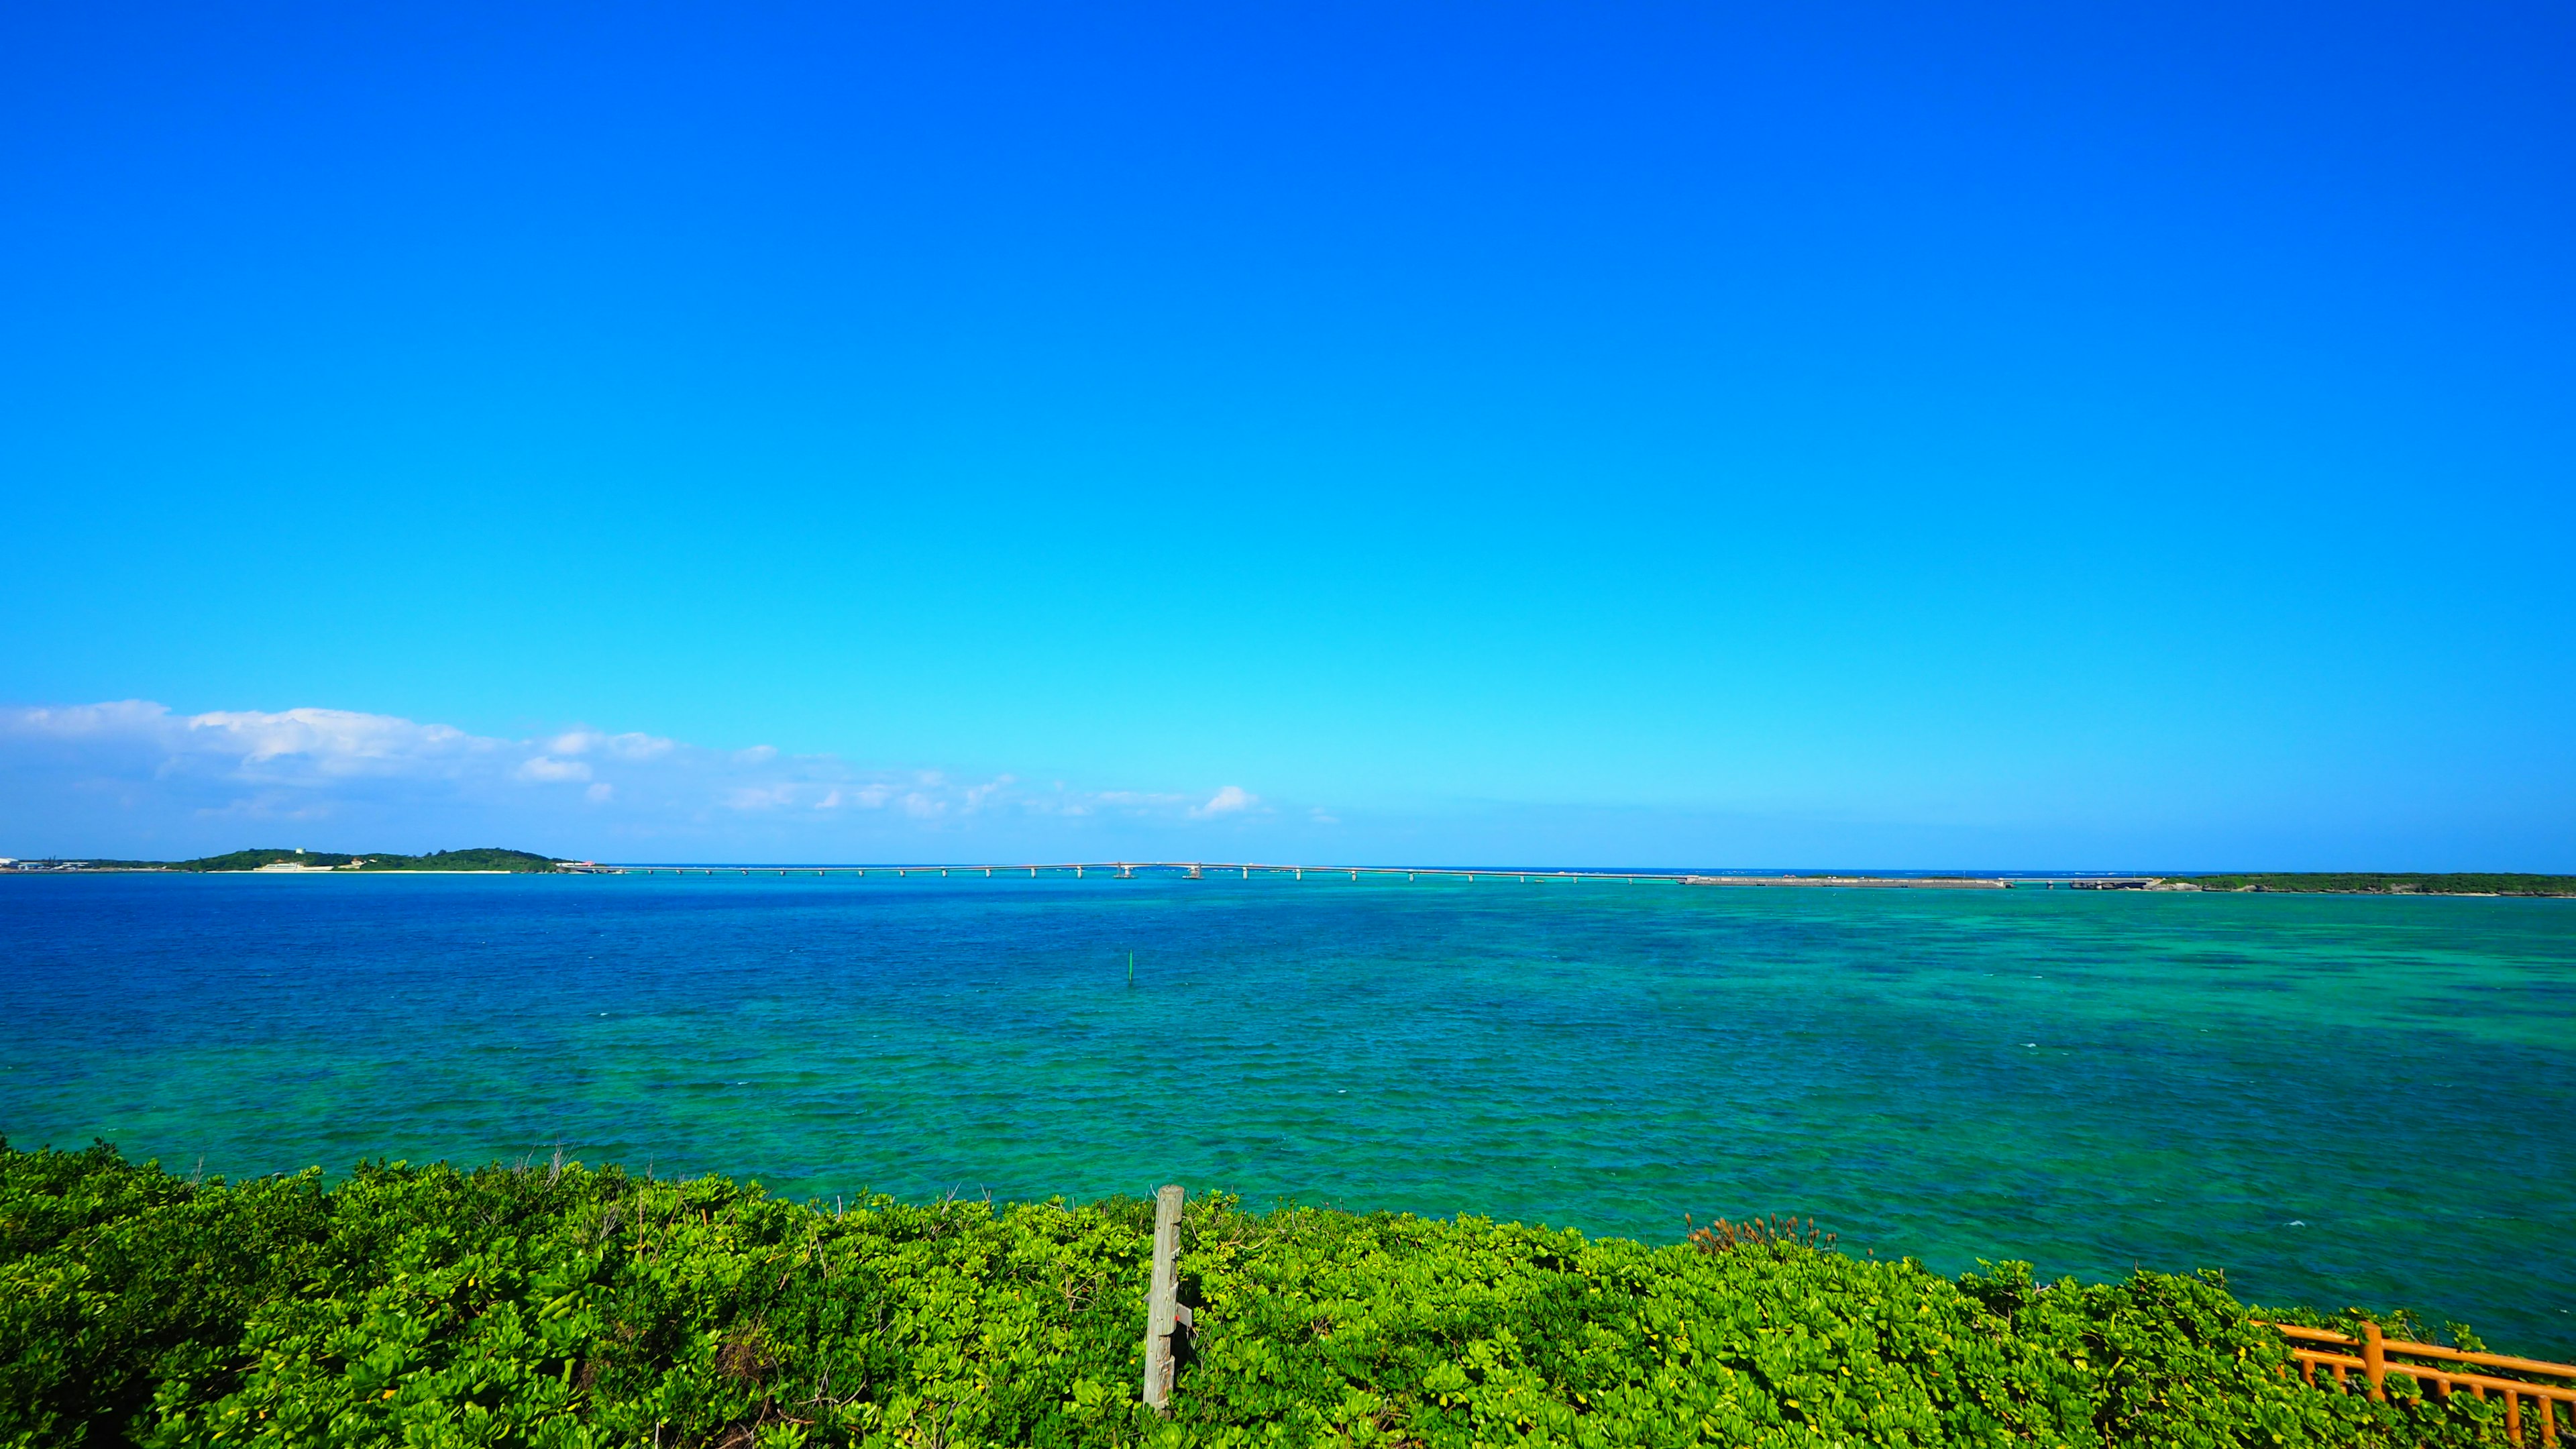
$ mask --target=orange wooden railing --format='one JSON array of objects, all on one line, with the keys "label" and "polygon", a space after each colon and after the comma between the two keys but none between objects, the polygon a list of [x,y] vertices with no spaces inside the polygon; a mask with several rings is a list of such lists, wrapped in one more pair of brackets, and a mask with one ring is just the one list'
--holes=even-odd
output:
[{"label": "orange wooden railing", "polygon": [[[2558,1420],[2561,1404],[2576,1429],[2576,1366],[2383,1338],[2377,1324],[2364,1323],[2361,1339],[2326,1330],[2281,1323],[2268,1324],[2290,1340],[2291,1355],[2308,1383],[2315,1384],[2321,1367],[2336,1391],[2350,1391],[2346,1371],[2359,1371],[2373,1400],[2385,1399],[2384,1379],[2389,1374],[2402,1374],[2428,1385],[2444,1399],[2463,1386],[2483,1400],[2491,1390],[2504,1396],[2506,1437],[2516,1447],[2525,1443],[2522,1401],[2530,1399],[2537,1414],[2539,1443],[2550,1447],[2559,1443]],[[2449,1365],[2464,1365],[2572,1381],[2560,1383],[2501,1378]],[[2421,1364],[2410,1359],[2438,1360]]]}]

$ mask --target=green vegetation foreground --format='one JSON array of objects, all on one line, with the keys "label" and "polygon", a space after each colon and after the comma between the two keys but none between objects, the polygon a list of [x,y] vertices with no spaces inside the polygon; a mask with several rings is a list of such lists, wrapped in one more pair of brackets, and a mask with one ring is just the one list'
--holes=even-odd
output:
[{"label": "green vegetation foreground", "polygon": [[1152,1209],[1147,1202],[798,1206],[722,1179],[652,1182],[611,1170],[370,1166],[329,1187],[317,1173],[199,1186],[98,1149],[19,1153],[0,1143],[0,1441],[10,1445],[319,1443],[449,1445],[1776,1444],[2415,1445],[2475,1443],[2494,1406],[2430,1403],[2397,1378],[2389,1404],[2324,1393],[2275,1376],[2284,1349],[2213,1276],[2136,1275],[2120,1285],[2038,1284],[2020,1263],[1957,1279],[1774,1239],[1709,1252],[1511,1225],[1300,1209],[1250,1215],[1222,1197],[1193,1202],[1183,1231],[1183,1295],[1200,1322],[1167,1423],[1138,1403]]}]

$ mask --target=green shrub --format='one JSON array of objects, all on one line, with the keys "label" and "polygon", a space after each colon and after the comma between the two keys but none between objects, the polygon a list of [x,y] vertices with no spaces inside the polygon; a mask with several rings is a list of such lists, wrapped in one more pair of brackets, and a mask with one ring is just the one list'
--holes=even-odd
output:
[{"label": "green shrub", "polygon": [[647,1182],[613,1169],[366,1166],[327,1188],[317,1174],[195,1186],[99,1147],[83,1153],[17,1153],[0,1144],[0,1442],[13,1446],[394,1443],[425,1445],[1502,1445],[1863,1444],[2418,1445],[2475,1443],[2492,1409],[2396,1393],[2387,1404],[2319,1392],[2279,1375],[2284,1348],[2216,1278],[2139,1273],[2119,1285],[2039,1284],[2022,1263],[1946,1281],[1914,1263],[1858,1260],[1781,1236],[1740,1237],[1716,1253],[1495,1223],[1301,1210],[1249,1215],[1223,1196],[1193,1202],[1184,1227],[1182,1292],[1200,1326],[1167,1422],[1138,1403],[1152,1207],[1146,1202],[797,1206],[723,1179]]}]

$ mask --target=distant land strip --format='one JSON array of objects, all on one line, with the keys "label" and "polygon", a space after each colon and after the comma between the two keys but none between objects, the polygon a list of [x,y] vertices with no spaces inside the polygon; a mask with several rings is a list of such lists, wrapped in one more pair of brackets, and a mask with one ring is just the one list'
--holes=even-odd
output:
[{"label": "distant land strip", "polygon": [[2223,891],[2448,895],[2576,896],[2576,875],[2508,873],[2249,873],[2245,874],[2200,874],[2173,878],[2200,890]]},{"label": "distant land strip", "polygon": [[280,848],[239,850],[220,855],[180,861],[104,860],[9,860],[5,865],[17,871],[155,871],[192,873],[271,872],[340,872],[547,873],[580,869],[585,864],[512,849],[485,847],[408,855],[391,852],[359,855]]},{"label": "distant land strip", "polygon": [[1721,873],[1513,867],[1299,865],[1288,863],[1145,861],[808,865],[700,863],[604,864],[497,847],[409,854],[350,854],[281,848],[249,849],[184,861],[0,859],[0,869],[19,872],[388,873],[863,875],[870,871],[897,875],[1070,876],[1250,876],[1443,877],[1523,882],[1619,881],[1721,887],[1954,889],[2053,888],[2088,890],[2576,897],[2576,875],[2517,873],[2418,873],[2318,872],[2120,874],[1901,874],[1858,872]]}]

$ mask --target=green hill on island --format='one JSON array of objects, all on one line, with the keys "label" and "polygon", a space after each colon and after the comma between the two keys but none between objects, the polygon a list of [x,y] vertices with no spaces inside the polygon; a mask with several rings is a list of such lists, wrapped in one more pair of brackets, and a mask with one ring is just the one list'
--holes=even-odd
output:
[{"label": "green hill on island", "polygon": [[[181,1179],[100,1146],[81,1153],[15,1152],[0,1141],[0,1444],[457,1444],[733,1446],[1593,1446],[1774,1445],[2465,1446],[2501,1443],[2502,1401],[2433,1397],[2395,1373],[2385,1403],[2302,1383],[2266,1316],[2353,1330],[2362,1316],[2252,1310],[2218,1276],[2136,1272],[2120,1283],[2039,1282],[2021,1262],[1947,1279],[1914,1262],[1849,1257],[1805,1233],[1742,1225],[1663,1246],[1481,1219],[1295,1209],[1249,1214],[1221,1194],[1193,1200],[1181,1228],[1180,1299],[1195,1312],[1167,1421],[1139,1402],[1153,1206],[1145,1201],[902,1204],[881,1196],[801,1206],[719,1177],[664,1182],[564,1163],[476,1170],[368,1164],[334,1185],[315,1171],[230,1183]],[[2386,1314],[2372,1320],[2411,1338],[2423,1325]]]},{"label": "green hill on island", "polygon": [[112,860],[96,859],[79,862],[79,867],[92,870],[151,870],[206,873],[245,872],[277,865],[295,865],[319,869],[354,868],[370,872],[421,871],[547,873],[563,868],[555,858],[524,851],[497,847],[482,847],[408,855],[393,853],[353,854],[285,848],[256,848],[182,861]]},{"label": "green hill on island", "polygon": [[553,858],[529,852],[496,847],[483,847],[410,855],[391,853],[353,855],[271,849],[248,850],[172,864],[172,869],[202,871],[242,871],[273,864],[292,863],[338,867],[361,861],[357,868],[366,871],[492,871],[537,873],[550,872],[559,868]]},{"label": "green hill on island", "polygon": [[2245,873],[2177,876],[2170,879],[2188,881],[2202,890],[2276,892],[2554,896],[2576,896],[2576,876],[2514,873]]}]

